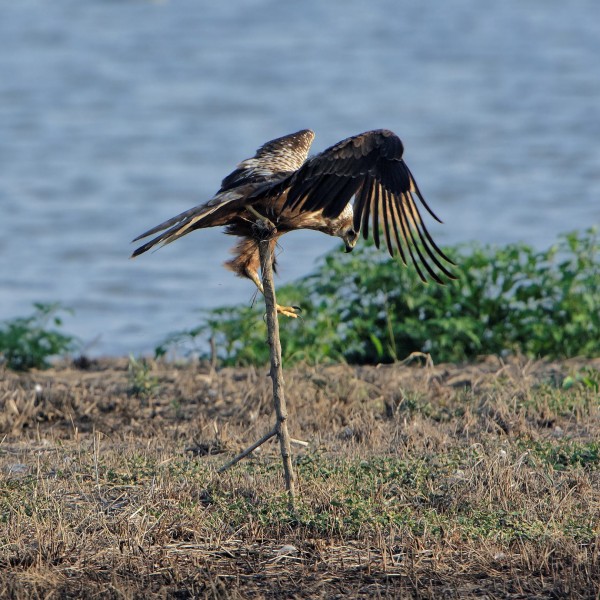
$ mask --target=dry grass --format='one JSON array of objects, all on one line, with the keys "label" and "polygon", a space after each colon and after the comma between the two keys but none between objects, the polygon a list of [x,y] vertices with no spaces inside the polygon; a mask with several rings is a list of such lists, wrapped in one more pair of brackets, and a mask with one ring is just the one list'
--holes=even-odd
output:
[{"label": "dry grass", "polygon": [[[515,359],[505,363],[492,356],[475,365],[301,368],[286,372],[291,435],[311,442],[307,449],[295,448],[300,499],[298,515],[288,514],[276,442],[221,476],[214,471],[228,456],[258,438],[271,426],[270,382],[265,370],[241,369],[214,372],[200,367],[157,363],[145,372],[139,364],[130,370],[126,361],[98,362],[81,370],[69,365],[26,375],[0,371],[0,566],[0,597],[218,598],[389,597],[440,598],[600,598],[600,420],[597,384],[600,361],[532,362]],[[563,385],[568,374],[573,386]]]}]

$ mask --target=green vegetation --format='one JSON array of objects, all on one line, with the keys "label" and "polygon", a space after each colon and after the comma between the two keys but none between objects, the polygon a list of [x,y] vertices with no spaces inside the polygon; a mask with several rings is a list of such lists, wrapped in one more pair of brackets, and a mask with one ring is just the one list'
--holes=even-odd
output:
[{"label": "green vegetation", "polygon": [[158,379],[151,374],[151,367],[145,359],[137,359],[130,354],[128,366],[128,380],[130,385],[128,391],[129,395],[143,399],[148,399],[153,396],[158,388]]},{"label": "green vegetation", "polygon": [[[457,263],[458,280],[442,286],[422,284],[412,268],[407,268],[368,244],[348,255],[335,250],[323,258],[315,273],[279,289],[278,299],[281,304],[301,305],[303,318],[295,321],[282,319],[281,336],[285,361],[372,363],[394,362],[416,351],[429,352],[436,362],[462,361],[486,354],[520,353],[533,357],[595,356],[600,353],[600,270],[598,264],[599,245],[596,229],[564,235],[549,250],[537,251],[525,244],[512,244],[502,248],[472,244],[445,250]],[[207,338],[214,337],[220,360],[229,365],[264,364],[269,360],[262,304],[258,302],[255,307],[241,306],[219,308],[208,312],[203,323],[194,330],[173,335],[156,351],[160,355],[176,344],[196,342],[206,345]]]},{"label": "green vegetation", "polygon": [[49,358],[71,351],[75,346],[75,338],[50,328],[49,325],[56,327],[62,326],[62,320],[58,314],[69,311],[56,303],[50,304],[34,303],[35,311],[30,316],[11,319],[0,325],[0,363],[4,362],[8,368],[15,370],[27,370],[33,368],[47,368],[49,364]]}]

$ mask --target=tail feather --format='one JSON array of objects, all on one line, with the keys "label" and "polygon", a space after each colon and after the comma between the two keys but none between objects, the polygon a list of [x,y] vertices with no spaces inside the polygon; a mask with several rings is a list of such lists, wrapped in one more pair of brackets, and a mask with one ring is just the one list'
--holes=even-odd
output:
[{"label": "tail feather", "polygon": [[215,217],[222,217],[223,216],[214,214],[235,200],[239,199],[239,194],[233,194],[229,193],[227,196],[219,198],[216,203],[218,196],[203,205],[190,209],[162,223],[140,235],[133,240],[134,242],[147,237],[155,233],[166,230],[158,236],[139,247],[133,252],[131,258],[139,256],[158,244],[166,245],[172,242],[195,229],[212,226],[225,223],[217,223]]},{"label": "tail feather", "polygon": [[164,230],[173,226],[180,223],[186,219],[195,215],[204,207],[194,207],[162,223],[143,233],[132,240],[134,242],[140,240],[160,231]]}]

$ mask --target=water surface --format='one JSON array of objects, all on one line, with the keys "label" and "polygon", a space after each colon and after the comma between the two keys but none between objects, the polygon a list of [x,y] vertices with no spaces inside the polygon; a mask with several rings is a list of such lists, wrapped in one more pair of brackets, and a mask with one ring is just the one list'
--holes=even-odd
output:
[{"label": "water surface", "polygon": [[[600,8],[594,0],[566,3],[555,0],[507,1],[491,4],[469,0],[426,4],[403,1],[326,3],[315,0],[294,4],[263,0],[206,3],[189,0],[165,2],[126,1],[22,0],[0,6],[0,311],[0,319],[29,313],[33,301],[59,301],[75,310],[65,327],[80,336],[90,354],[148,353],[167,333],[197,324],[199,309],[252,300],[253,286],[220,267],[234,240],[214,229],[196,233],[152,254],[130,262],[130,240],[142,231],[212,196],[228,171],[267,140],[306,127],[316,131],[316,152],[347,136],[374,128],[391,128],[403,138],[407,161],[430,203],[445,222],[430,229],[442,245],[471,240],[496,243],[526,241],[541,249],[552,243],[558,233],[587,227],[600,221],[600,78],[596,75],[600,53]],[[284,236],[279,260],[282,283],[310,272],[319,256],[336,246],[335,240],[311,231]]]}]

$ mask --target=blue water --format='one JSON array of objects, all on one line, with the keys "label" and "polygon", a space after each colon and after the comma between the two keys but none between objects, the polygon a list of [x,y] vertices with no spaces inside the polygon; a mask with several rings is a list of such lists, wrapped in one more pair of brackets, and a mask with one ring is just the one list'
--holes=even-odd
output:
[{"label": "blue water", "polygon": [[[211,197],[225,174],[267,140],[305,127],[316,131],[315,152],[349,135],[375,128],[391,128],[404,139],[407,161],[425,195],[446,224],[430,226],[440,244],[475,240],[498,243],[525,241],[543,249],[560,233],[600,222],[600,6],[596,0],[567,3],[556,0],[427,3],[404,0],[287,3],[279,0],[230,0],[226,2],[114,0],[23,0],[0,3],[0,319],[29,313],[33,301],[58,301],[76,310],[64,327],[82,339],[88,354],[148,353],[170,332],[197,324],[201,308],[252,300],[253,286],[220,267],[234,241],[217,230],[200,231],[152,254],[130,262],[131,239],[153,225]],[[282,283],[310,272],[317,258],[337,243],[319,233],[301,232],[284,236],[279,260]]]}]

